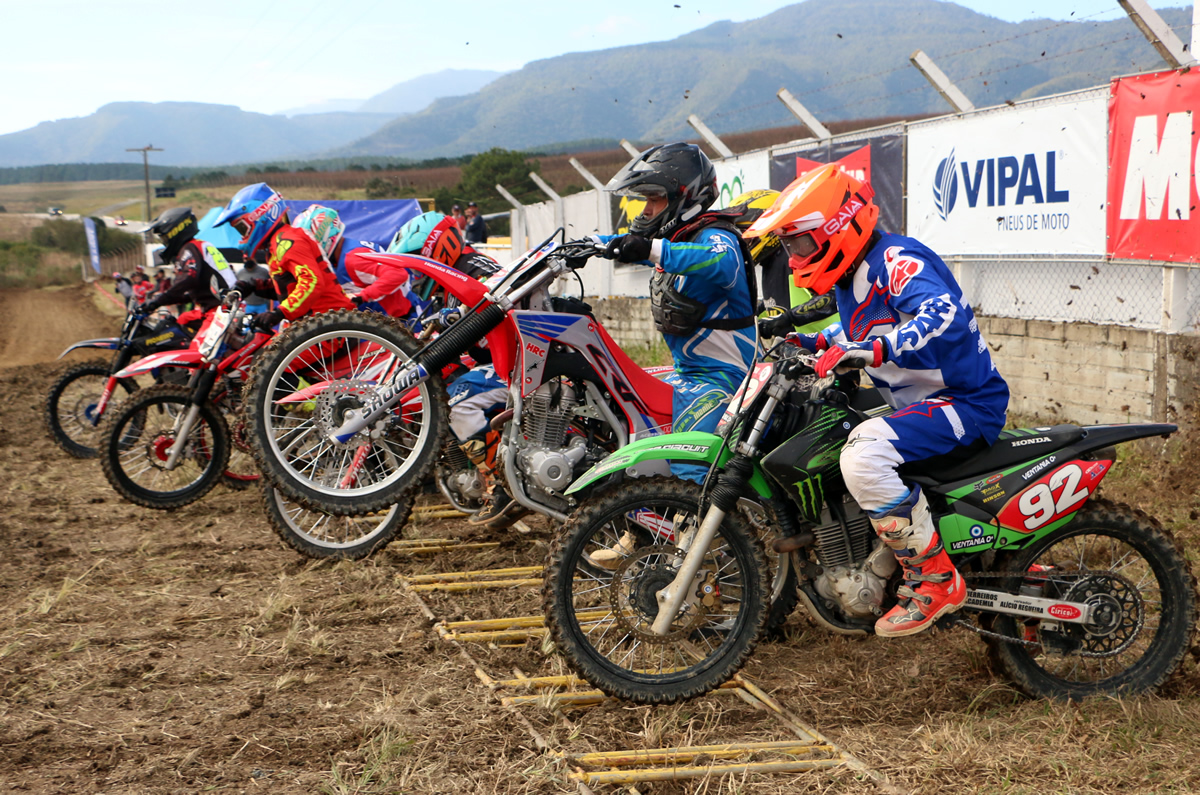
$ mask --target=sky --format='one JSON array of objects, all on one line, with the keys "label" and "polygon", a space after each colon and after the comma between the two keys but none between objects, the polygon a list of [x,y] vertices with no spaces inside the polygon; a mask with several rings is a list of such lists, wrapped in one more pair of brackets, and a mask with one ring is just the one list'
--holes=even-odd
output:
[{"label": "sky", "polygon": [[[121,101],[189,101],[236,105],[247,111],[271,113],[333,99],[364,99],[411,78],[449,68],[512,70],[534,60],[564,54],[672,39],[720,20],[742,21],[764,16],[796,0],[649,0],[590,3],[537,0],[414,2],[407,0],[213,0],[182,6],[157,0],[0,0],[0,24],[7,35],[0,51],[0,134],[26,129],[44,121],[88,115],[107,103]],[[1033,19],[1114,19],[1124,15],[1115,0],[958,0],[958,5],[1011,22]],[[1150,0],[1157,9],[1183,3]]]}]

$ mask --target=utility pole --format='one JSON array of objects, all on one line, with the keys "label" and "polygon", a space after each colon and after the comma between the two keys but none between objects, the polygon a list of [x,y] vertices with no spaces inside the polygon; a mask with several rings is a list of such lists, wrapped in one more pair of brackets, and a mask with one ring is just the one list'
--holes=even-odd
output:
[{"label": "utility pole", "polygon": [[151,144],[141,148],[129,148],[125,150],[128,152],[141,152],[143,157],[144,167],[145,195],[145,219],[148,224],[152,220],[151,207],[150,182],[148,164],[148,153],[152,151],[160,152],[165,150],[159,148],[155,148]]}]

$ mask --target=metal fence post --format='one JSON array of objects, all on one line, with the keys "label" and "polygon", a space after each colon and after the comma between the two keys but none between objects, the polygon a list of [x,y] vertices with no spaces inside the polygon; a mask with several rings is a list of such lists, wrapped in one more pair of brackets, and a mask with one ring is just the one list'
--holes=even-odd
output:
[{"label": "metal fence post", "polygon": [[1178,267],[1170,265],[1163,265],[1163,297],[1161,327],[1161,331],[1165,333],[1179,333],[1185,330],[1188,324],[1187,312],[1188,282],[1189,270],[1185,267]]}]

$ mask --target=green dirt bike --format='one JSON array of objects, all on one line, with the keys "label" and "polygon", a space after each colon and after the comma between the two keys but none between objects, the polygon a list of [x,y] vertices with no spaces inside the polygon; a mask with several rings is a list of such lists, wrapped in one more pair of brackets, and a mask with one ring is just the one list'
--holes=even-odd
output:
[{"label": "green dirt bike", "polygon": [[[894,603],[901,572],[891,551],[879,542],[867,516],[846,491],[839,469],[840,452],[851,430],[868,417],[840,386],[801,387],[798,382],[811,371],[812,357],[800,354],[754,366],[715,434],[688,432],[648,438],[629,444],[585,473],[570,489],[597,489],[564,526],[552,546],[543,595],[547,625],[558,648],[578,674],[610,695],[644,703],[669,703],[698,696],[729,680],[751,655],[769,612],[767,564],[762,544],[737,503],[755,500],[777,526],[776,551],[791,552],[800,602],[816,622],[831,632],[864,636]],[[1006,430],[990,448],[966,458],[900,472],[924,490],[946,549],[970,586],[966,608],[939,621],[939,627],[962,626],[981,635],[998,667],[1024,692],[1034,697],[1075,698],[1097,694],[1133,694],[1157,688],[1178,668],[1191,643],[1196,621],[1195,582],[1186,559],[1169,533],[1145,513],[1095,498],[1096,490],[1116,459],[1115,444],[1175,432],[1175,425],[1060,426]],[[622,472],[643,462],[666,459],[709,465],[704,487],[668,478],[624,478]]]}]

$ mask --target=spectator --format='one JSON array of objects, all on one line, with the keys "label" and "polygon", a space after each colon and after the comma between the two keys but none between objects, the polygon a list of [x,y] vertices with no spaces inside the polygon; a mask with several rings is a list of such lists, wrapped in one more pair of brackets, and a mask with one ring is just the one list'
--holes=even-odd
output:
[{"label": "spectator", "polygon": [[155,278],[156,285],[155,292],[160,293],[165,292],[171,285],[171,279],[167,277],[164,269],[161,268],[156,271]]},{"label": "spectator", "polygon": [[132,276],[132,288],[134,297],[139,304],[145,301],[153,289],[153,285],[145,275],[144,273],[136,272]]},{"label": "spectator", "polygon": [[[251,259],[244,264],[235,274],[238,281],[253,283],[261,281],[267,281],[270,277],[268,269],[263,265]],[[251,291],[244,298],[247,314],[256,314],[267,311],[270,307],[270,300]]]},{"label": "spectator", "polygon": [[133,293],[133,286],[130,280],[122,275],[120,272],[113,272],[112,276],[115,282],[114,291],[124,297],[127,303]]},{"label": "spectator", "polygon": [[456,204],[452,206],[451,212],[451,216],[460,231],[465,231],[468,220],[463,214],[462,209],[460,205]]},{"label": "spectator", "polygon": [[464,231],[464,236],[467,243],[472,244],[478,243],[482,244],[487,242],[488,234],[486,225],[482,216],[480,216],[476,203],[472,201],[468,203],[466,211],[467,222]]}]

